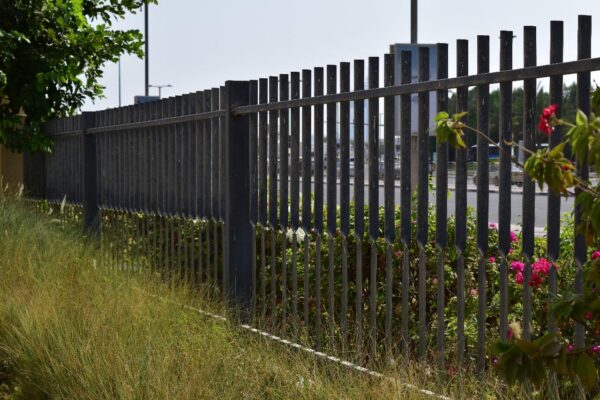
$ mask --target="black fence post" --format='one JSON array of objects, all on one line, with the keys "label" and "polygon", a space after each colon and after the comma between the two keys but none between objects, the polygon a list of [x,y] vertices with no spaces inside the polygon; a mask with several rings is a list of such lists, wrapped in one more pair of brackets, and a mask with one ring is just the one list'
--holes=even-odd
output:
[{"label": "black fence post", "polygon": [[224,288],[235,305],[239,310],[242,321],[247,320],[252,302],[252,267],[251,258],[252,254],[250,210],[250,176],[248,168],[249,162],[250,137],[249,132],[249,115],[233,115],[233,108],[249,104],[249,81],[227,81],[225,87],[225,244],[226,257],[224,266],[227,278],[224,282]]},{"label": "black fence post", "polygon": [[92,133],[88,133],[89,129],[94,127],[95,123],[95,113],[91,112],[85,112],[82,114],[83,122],[83,147],[84,151],[83,166],[83,225],[86,232],[93,235],[99,235],[101,227],[98,186],[98,171],[96,147],[96,135]]}]

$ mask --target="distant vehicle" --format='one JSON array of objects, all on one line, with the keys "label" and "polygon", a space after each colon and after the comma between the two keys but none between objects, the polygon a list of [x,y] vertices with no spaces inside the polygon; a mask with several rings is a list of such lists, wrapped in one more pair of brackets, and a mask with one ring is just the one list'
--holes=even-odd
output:
[{"label": "distant vehicle", "polygon": [[[511,183],[520,187],[523,185],[523,178],[524,174],[523,169],[513,163],[511,166]],[[499,176],[499,169],[495,169],[489,172],[489,180],[492,185],[499,186],[500,181]],[[474,185],[477,184],[477,174],[473,178]]]},{"label": "distant vehicle", "polygon": [[[488,157],[490,160],[494,160],[499,159],[500,154],[500,150],[499,149],[496,145],[490,144],[488,146]],[[477,160],[477,145],[474,145],[469,148],[467,157],[467,161],[470,162],[476,162]]]}]

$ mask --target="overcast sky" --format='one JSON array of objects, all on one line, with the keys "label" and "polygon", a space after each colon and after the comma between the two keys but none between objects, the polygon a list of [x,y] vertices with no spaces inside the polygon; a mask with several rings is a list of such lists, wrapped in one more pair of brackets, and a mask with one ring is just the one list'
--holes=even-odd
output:
[{"label": "overcast sky", "polygon": [[[159,4],[150,6],[150,84],[170,84],[174,87],[163,89],[163,97],[192,92],[222,85],[224,81],[253,79],[373,56],[381,56],[388,51],[390,43],[410,42],[410,0],[230,0],[210,1],[188,0],[159,0]],[[514,43],[514,68],[522,67],[522,32],[525,25],[538,26],[538,64],[549,63],[549,26],[551,20],[563,20],[565,24],[565,61],[576,59],[577,14],[593,15],[593,58],[600,55],[600,0],[505,0],[501,1],[479,0],[419,0],[419,43],[447,42],[450,46],[450,76],[454,74],[456,39],[469,39],[470,73],[475,73],[476,35],[489,35],[491,39],[491,70],[498,70],[498,39],[500,30],[512,30],[516,36]],[[127,56],[122,58],[122,105],[132,104],[134,95],[144,94],[144,64],[142,59]],[[107,64],[102,82],[107,97],[85,105],[84,110],[96,110],[118,106],[118,69],[116,64]],[[118,23],[117,27],[143,29],[143,13],[137,13]],[[156,89],[151,89],[151,94],[156,94]]]}]

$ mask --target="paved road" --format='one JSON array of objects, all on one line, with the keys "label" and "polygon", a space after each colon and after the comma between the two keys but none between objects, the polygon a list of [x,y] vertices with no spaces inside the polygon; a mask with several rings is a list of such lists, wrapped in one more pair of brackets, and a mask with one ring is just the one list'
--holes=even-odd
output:
[{"label": "paved road", "polygon": [[[537,193],[535,200],[535,227],[542,228],[546,226],[547,216],[547,205],[548,199],[546,195],[542,193]],[[516,225],[522,223],[522,196],[519,192],[520,188],[513,186],[514,191],[511,197],[511,224]],[[494,222],[498,221],[499,198],[497,192],[490,192],[489,203],[489,221]],[[562,198],[561,199],[561,212],[572,212],[574,205],[574,197]],[[455,209],[455,200],[454,191],[450,189],[448,199],[448,214],[453,216]],[[476,210],[477,193],[473,191],[467,191],[467,205]],[[384,195],[384,188],[382,182],[379,188],[379,203],[383,207]],[[395,195],[395,200],[396,204],[400,204],[400,189],[396,186]],[[432,205],[436,203],[435,193],[430,193],[429,199]],[[351,202],[354,198],[354,187],[351,183],[350,190]],[[368,203],[368,189],[365,185],[365,203]],[[339,183],[338,185],[338,205],[339,203]],[[326,200],[326,188],[324,188],[325,202]],[[474,189],[470,184],[469,189]]]}]

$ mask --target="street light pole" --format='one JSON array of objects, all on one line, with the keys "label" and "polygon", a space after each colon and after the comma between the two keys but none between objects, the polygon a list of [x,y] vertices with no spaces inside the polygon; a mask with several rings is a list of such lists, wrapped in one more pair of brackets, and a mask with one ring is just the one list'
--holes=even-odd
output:
[{"label": "street light pole", "polygon": [[149,85],[149,87],[153,87],[158,89],[159,99],[161,98],[162,92],[162,88],[170,88],[174,87],[170,84],[167,84],[163,85]]},{"label": "street light pole", "polygon": [[118,102],[120,108],[122,104],[122,95],[121,76],[121,58],[119,58],[118,65]]},{"label": "street light pole", "polygon": [[418,6],[418,0],[411,0],[411,44],[416,44],[417,42],[417,32],[418,14],[417,10]]},{"label": "street light pole", "polygon": [[149,96],[149,34],[149,17],[148,13],[149,7],[148,3],[145,3],[145,96]]}]

